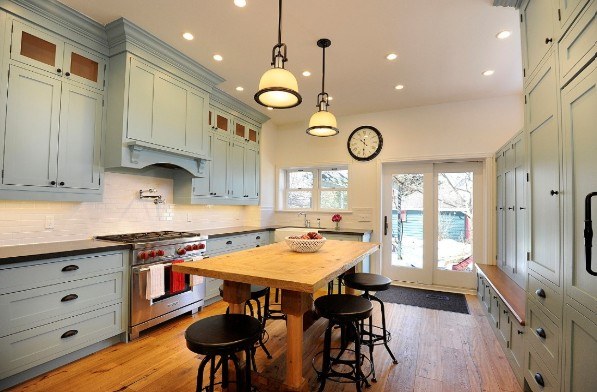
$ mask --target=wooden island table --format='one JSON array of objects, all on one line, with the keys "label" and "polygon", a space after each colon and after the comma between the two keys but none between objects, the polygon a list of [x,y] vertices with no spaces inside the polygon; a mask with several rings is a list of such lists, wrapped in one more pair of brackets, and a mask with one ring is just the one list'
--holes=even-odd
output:
[{"label": "wooden island table", "polygon": [[282,289],[281,303],[282,310],[287,316],[287,336],[286,373],[283,388],[289,391],[305,391],[309,388],[302,372],[303,348],[303,315],[313,307],[313,294],[333,279],[343,273],[354,269],[356,265],[366,257],[380,249],[380,244],[348,241],[328,240],[317,253],[298,253],[291,251],[284,242],[218,256],[199,261],[174,264],[172,271],[216,278],[224,280],[224,300],[228,302],[232,313],[244,313],[245,303],[250,297],[250,284]]}]

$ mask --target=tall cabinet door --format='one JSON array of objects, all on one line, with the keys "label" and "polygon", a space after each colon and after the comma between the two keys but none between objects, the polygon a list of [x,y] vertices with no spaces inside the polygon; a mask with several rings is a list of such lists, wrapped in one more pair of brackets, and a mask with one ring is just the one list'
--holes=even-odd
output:
[{"label": "tall cabinet door", "polygon": [[210,192],[212,196],[227,196],[228,165],[228,154],[229,140],[222,135],[216,134],[211,135],[211,155],[212,159],[210,163]]},{"label": "tall cabinet door", "polygon": [[515,204],[516,200],[515,187],[516,182],[515,179],[515,170],[511,170],[505,173],[505,216],[504,223],[505,231],[505,257],[508,273],[515,273],[516,250],[517,246],[516,239],[516,208]]},{"label": "tall cabinet door", "polygon": [[237,143],[232,143],[230,150],[230,156],[231,160],[230,169],[230,189],[231,193],[230,196],[236,198],[243,198],[245,195],[244,191],[245,181],[244,175],[245,153],[245,146]]},{"label": "tall cabinet door", "polygon": [[128,103],[127,128],[127,138],[151,143],[153,130],[153,112],[154,90],[154,81],[157,71],[132,57],[130,63]]},{"label": "tall cabinet door", "polygon": [[154,93],[153,120],[153,132],[151,141],[159,145],[185,150],[186,138],[187,104],[187,89],[175,80],[161,73],[157,73],[155,78]]},{"label": "tall cabinet door", "polygon": [[188,91],[187,96],[187,109],[186,132],[186,149],[191,152],[205,156],[209,156],[209,140],[207,120],[208,114],[208,106],[209,96],[207,93],[193,89]]},{"label": "tall cabinet door", "polygon": [[503,268],[507,268],[505,256],[504,229],[505,207],[505,184],[504,163],[505,159],[503,153],[500,153],[496,159],[496,165],[498,173],[496,181],[496,223],[497,221],[496,230],[496,257],[497,265]]},{"label": "tall cabinet door", "polygon": [[[565,259],[566,289],[567,294],[597,315],[597,276],[590,275],[586,270],[586,264],[585,241],[583,235],[585,215],[585,197],[590,193],[597,191],[597,66],[594,62],[574,82],[563,90],[562,97],[563,128],[565,144],[566,192],[565,204],[566,208],[566,228],[572,228],[565,233]],[[592,214],[593,230],[597,233],[597,197],[592,198]],[[593,253],[592,270],[597,272],[596,241],[594,237],[592,245]]]},{"label": "tall cabinet door", "polygon": [[99,189],[101,136],[103,115],[103,95],[68,83],[64,83],[61,102],[58,166],[58,186],[62,188]]},{"label": "tall cabinet door", "polygon": [[245,152],[244,167],[244,191],[247,198],[258,198],[258,182],[259,160],[259,156],[258,151],[250,148],[246,148]]},{"label": "tall cabinet door", "polygon": [[569,305],[565,305],[564,311],[565,359],[564,391],[569,392],[590,392],[594,391],[597,384],[597,374],[595,367],[595,353],[597,353],[597,325],[575,309]]},{"label": "tall cabinet door", "polygon": [[9,71],[9,85],[6,114],[3,165],[3,185],[17,185],[51,187],[56,186],[59,121],[61,88],[61,81],[57,78],[51,77],[45,74],[30,71],[11,65]]},{"label": "tall cabinet door", "polygon": [[560,179],[560,136],[558,122],[558,91],[556,81],[555,62],[553,56],[541,68],[527,90],[527,112],[526,126],[529,131],[530,152],[531,198],[531,255],[529,267],[558,286],[560,285]]},{"label": "tall cabinet door", "polygon": [[523,61],[525,69],[525,82],[546,55],[555,42],[557,42],[557,37],[554,37],[554,8],[553,0],[527,0],[521,7],[521,26]]}]

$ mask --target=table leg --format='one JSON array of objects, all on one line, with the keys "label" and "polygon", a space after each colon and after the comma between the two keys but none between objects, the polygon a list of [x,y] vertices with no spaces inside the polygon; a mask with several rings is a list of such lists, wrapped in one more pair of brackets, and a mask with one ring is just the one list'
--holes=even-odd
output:
[{"label": "table leg", "polygon": [[282,290],[282,310],[287,316],[287,343],[285,384],[291,390],[305,390],[307,385],[302,373],[303,363],[303,315],[307,310],[311,309],[313,301],[311,295],[307,293],[298,292],[287,290]]},{"label": "table leg", "polygon": [[[228,302],[231,315],[232,314],[245,314],[245,302],[250,299],[250,284],[231,281],[226,280],[224,283],[224,287],[223,298],[225,302]],[[249,358],[244,358],[244,353],[240,352],[237,355],[241,361],[246,360],[248,364]]]},{"label": "table leg", "polygon": [[[356,290],[352,288],[345,286],[345,293],[348,294],[355,295],[359,295],[359,292]],[[351,268],[344,273],[347,275],[352,274],[356,272],[356,267],[353,267]]]}]

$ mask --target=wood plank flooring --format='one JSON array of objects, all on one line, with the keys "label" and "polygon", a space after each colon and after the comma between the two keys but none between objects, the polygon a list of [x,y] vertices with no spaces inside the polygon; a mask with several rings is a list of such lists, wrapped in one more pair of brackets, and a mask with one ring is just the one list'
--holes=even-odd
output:
[{"label": "wood plank flooring", "polygon": [[[386,315],[393,338],[389,345],[400,363],[394,365],[383,346],[376,347],[374,354],[378,382],[366,391],[464,392],[469,391],[512,392],[521,390],[476,297],[467,295],[470,315],[386,303]],[[199,363],[198,357],[186,348],[184,334],[186,327],[201,318],[225,312],[225,305],[221,302],[209,306],[195,316],[183,316],[143,334],[139,339],[127,344],[119,344],[38,377],[11,389],[11,391],[127,391],[195,391],[197,367]],[[274,358],[268,360],[261,350],[257,350],[257,365],[260,370],[283,377],[286,333],[284,321],[272,321],[267,327],[270,337],[267,346]],[[317,383],[310,359],[323,347],[324,319],[316,322],[305,334],[305,339],[312,339],[318,346],[304,347],[304,372],[311,390],[317,390]],[[354,385],[327,382],[326,391],[355,391]]]}]

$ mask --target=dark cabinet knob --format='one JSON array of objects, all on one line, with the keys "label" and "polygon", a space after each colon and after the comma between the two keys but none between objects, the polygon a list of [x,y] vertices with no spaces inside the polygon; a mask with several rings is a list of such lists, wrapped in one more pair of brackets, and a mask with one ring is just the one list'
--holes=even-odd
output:
[{"label": "dark cabinet knob", "polygon": [[553,38],[546,38],[545,40],[545,44],[548,44],[553,42]]},{"label": "dark cabinet knob", "polygon": [[56,181],[51,181],[50,184],[54,186],[55,184],[56,186]]},{"label": "dark cabinet knob", "polygon": [[256,236],[257,241],[258,240],[262,238],[260,236]]},{"label": "dark cabinet knob", "polygon": [[518,335],[521,335],[525,333],[521,330],[517,330]]},{"label": "dark cabinet knob", "polygon": [[59,184],[60,186],[64,186],[65,184],[62,180]]},{"label": "dark cabinet knob", "polygon": [[508,207],[508,210],[513,210],[516,208],[514,207]]},{"label": "dark cabinet knob", "polygon": [[542,386],[543,387],[545,385],[544,380],[541,374],[540,373],[536,373],[534,376],[534,378],[538,385]]},{"label": "dark cabinet knob", "polygon": [[542,288],[535,290],[535,294],[539,297],[544,298],[546,298],[546,294],[544,290]]},{"label": "dark cabinet knob", "polygon": [[227,245],[231,245],[232,243],[232,241],[230,240],[226,242]]},{"label": "dark cabinet knob", "polygon": [[538,336],[543,339],[546,339],[546,334],[543,328],[538,328],[535,330]]},{"label": "dark cabinet knob", "polygon": [[71,75],[70,72],[66,71],[68,72],[65,72],[65,76],[69,77]]},{"label": "dark cabinet knob", "polygon": [[524,207],[519,207],[520,210],[526,210],[526,208]]},{"label": "dark cabinet knob", "polygon": [[76,265],[69,265],[62,268],[63,273],[64,272],[75,271],[79,269],[80,268]]},{"label": "dark cabinet knob", "polygon": [[76,294],[70,294],[68,295],[67,295],[61,299],[61,302],[68,302],[74,300],[78,298],[78,295]]},{"label": "dark cabinet knob", "polygon": [[64,339],[74,336],[78,334],[78,330],[71,330],[67,331],[61,335],[61,338]]},{"label": "dark cabinet knob", "polygon": [[507,314],[509,312],[507,310],[503,310],[503,314]]},{"label": "dark cabinet knob", "polygon": [[58,72],[56,73],[60,73],[58,74],[62,73],[62,71],[59,67],[56,71]]},{"label": "dark cabinet knob", "polygon": [[550,193],[551,196],[559,195],[559,191],[553,190],[551,190]]}]

